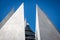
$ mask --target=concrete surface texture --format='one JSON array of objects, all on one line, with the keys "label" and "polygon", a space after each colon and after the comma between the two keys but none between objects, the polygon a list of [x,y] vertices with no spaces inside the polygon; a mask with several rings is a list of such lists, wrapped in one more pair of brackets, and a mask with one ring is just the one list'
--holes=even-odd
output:
[{"label": "concrete surface texture", "polygon": [[[37,31],[37,29],[36,30],[37,32],[39,31],[40,34],[38,34],[36,33],[36,35],[40,35],[40,36],[37,36],[37,38],[40,37],[41,39],[40,40],[60,40],[60,35],[59,32],[56,30],[55,26],[51,22],[48,18],[45,13],[38,7],[38,5],[36,5],[37,15],[38,15],[38,23],[39,23],[39,26],[38,27],[39,27],[39,30]],[[36,19],[37,19],[37,18]],[[38,40],[39,40],[39,39]]]},{"label": "concrete surface texture", "polygon": [[0,30],[0,40],[25,40],[25,33],[24,29],[25,31],[24,24],[24,3],[21,4],[21,5],[16,11],[9,19],[3,26]]}]

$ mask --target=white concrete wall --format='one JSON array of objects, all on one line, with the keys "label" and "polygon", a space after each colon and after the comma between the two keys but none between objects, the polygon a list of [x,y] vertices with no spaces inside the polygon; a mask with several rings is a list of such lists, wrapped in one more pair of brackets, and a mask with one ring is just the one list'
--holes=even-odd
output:
[{"label": "white concrete wall", "polygon": [[36,8],[39,10],[37,10],[38,12],[38,16],[39,24],[39,28],[40,34],[39,34],[41,38],[41,40],[60,40],[60,35],[58,31],[57,31],[55,27],[48,18],[42,10],[37,6]]},{"label": "white concrete wall", "polygon": [[0,30],[0,40],[25,40],[25,34],[24,21],[24,4],[22,3],[21,5],[16,11],[10,18],[4,25]]}]

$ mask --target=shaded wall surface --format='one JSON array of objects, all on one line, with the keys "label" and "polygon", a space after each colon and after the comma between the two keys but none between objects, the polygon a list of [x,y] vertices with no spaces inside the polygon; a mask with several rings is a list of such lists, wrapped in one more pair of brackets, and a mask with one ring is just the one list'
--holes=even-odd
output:
[{"label": "shaded wall surface", "polygon": [[41,34],[40,38],[41,36],[41,40],[60,40],[60,35],[58,31],[57,31],[55,27],[48,18],[42,10],[37,6],[38,14],[39,24],[40,36]]}]

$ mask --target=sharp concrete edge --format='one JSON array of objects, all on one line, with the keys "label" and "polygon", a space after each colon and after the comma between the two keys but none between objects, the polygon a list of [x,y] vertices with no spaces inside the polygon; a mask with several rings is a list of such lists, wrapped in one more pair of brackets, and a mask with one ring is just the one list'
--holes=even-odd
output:
[{"label": "sharp concrete edge", "polygon": [[[36,27],[35,38],[37,40],[41,40],[40,34],[39,25],[38,13],[38,9],[36,8]],[[37,7],[37,5],[35,6]]]},{"label": "sharp concrete edge", "polygon": [[51,22],[46,15],[38,6],[38,4],[36,8],[38,9],[38,16],[39,24],[39,28],[41,40],[60,40],[60,35],[58,31],[57,31],[55,27]]},{"label": "sharp concrete edge", "polygon": [[25,40],[25,31],[24,18],[24,3],[21,4],[21,5],[16,11],[9,19],[0,30],[0,40]]},{"label": "sharp concrete edge", "polygon": [[2,27],[7,21],[14,13],[14,7],[8,14],[2,21],[0,24],[0,30]]}]

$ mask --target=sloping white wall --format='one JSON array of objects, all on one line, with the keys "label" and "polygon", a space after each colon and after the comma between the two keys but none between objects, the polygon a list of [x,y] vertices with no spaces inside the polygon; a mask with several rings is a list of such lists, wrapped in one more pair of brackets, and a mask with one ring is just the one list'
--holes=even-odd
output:
[{"label": "sloping white wall", "polygon": [[[38,31],[40,34],[37,34],[37,31],[36,34],[41,36],[38,36],[42,39],[40,40],[60,40],[60,35],[54,26],[45,14],[38,6],[37,4],[37,8],[36,6],[38,15],[39,24],[39,28],[37,29]],[[35,27],[37,28],[37,26]],[[37,18],[36,17],[36,19],[37,19]],[[39,39],[38,38],[38,40],[39,40]]]},{"label": "sloping white wall", "polygon": [[25,40],[25,34],[24,21],[24,3],[21,4],[21,5],[16,11],[5,24],[0,30],[0,40]]}]

